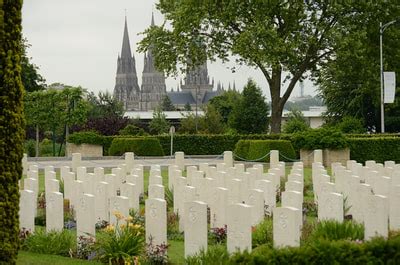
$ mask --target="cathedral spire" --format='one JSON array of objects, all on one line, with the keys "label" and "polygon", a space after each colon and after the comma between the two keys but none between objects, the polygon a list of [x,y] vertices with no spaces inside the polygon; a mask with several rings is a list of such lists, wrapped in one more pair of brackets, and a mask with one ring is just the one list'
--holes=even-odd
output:
[{"label": "cathedral spire", "polygon": [[132,56],[131,50],[130,47],[129,37],[127,25],[127,19],[125,15],[125,20],[124,31],[122,47],[121,52],[121,58],[131,58]]},{"label": "cathedral spire", "polygon": [[151,22],[151,26],[155,26],[154,19],[154,13],[152,12]]}]

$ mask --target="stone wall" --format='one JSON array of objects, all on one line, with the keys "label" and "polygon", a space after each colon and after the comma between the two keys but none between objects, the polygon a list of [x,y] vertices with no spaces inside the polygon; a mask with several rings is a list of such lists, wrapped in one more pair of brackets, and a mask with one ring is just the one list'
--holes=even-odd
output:
[{"label": "stone wall", "polygon": [[66,146],[66,153],[68,157],[72,157],[73,152],[74,153],[81,153],[82,158],[83,157],[102,157],[103,155],[103,148],[101,145],[97,145],[85,144],[78,145],[71,143],[67,143]]},{"label": "stone wall", "polygon": [[[343,164],[341,165],[346,165],[347,160],[350,160],[350,149],[346,148],[347,149],[334,150],[328,149],[324,149],[323,152],[323,165],[327,167],[330,167],[332,163],[337,162],[339,162]],[[303,163],[305,167],[310,166],[311,166],[314,161],[314,157],[313,152],[312,150],[307,150],[301,149],[300,152],[300,159]]]}]

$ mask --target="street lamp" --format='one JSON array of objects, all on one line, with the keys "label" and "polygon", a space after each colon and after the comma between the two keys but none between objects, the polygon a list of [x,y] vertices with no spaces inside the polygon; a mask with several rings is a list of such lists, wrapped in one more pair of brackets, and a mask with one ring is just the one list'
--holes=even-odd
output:
[{"label": "street lamp", "polygon": [[397,22],[397,20],[394,20],[382,25],[382,22],[380,22],[380,28],[379,32],[380,36],[380,76],[381,96],[381,133],[384,133],[385,131],[384,118],[384,88],[383,81],[384,83],[383,76],[383,33],[386,29],[388,27],[393,24]]}]

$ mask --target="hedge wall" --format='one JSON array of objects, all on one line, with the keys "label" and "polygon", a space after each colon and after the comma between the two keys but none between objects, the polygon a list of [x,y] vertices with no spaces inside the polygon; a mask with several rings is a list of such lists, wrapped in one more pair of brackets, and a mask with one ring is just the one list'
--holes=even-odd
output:
[{"label": "hedge wall", "polygon": [[[256,160],[263,157],[267,154],[272,150],[279,150],[281,155],[280,160],[285,161],[290,161],[297,158],[293,147],[290,141],[284,140],[239,140],[234,151],[236,155],[247,160]],[[269,162],[270,157],[268,156],[259,161]]]},{"label": "hedge wall", "polygon": [[21,81],[21,63],[20,61],[22,48],[21,31],[21,15],[22,1],[18,0],[8,1],[0,1],[0,264],[15,264],[16,262],[19,245],[19,190],[18,181],[22,175],[23,142],[25,137],[24,126],[23,101],[24,88]]},{"label": "hedge wall", "polygon": [[109,155],[122,155],[126,152],[133,152],[139,156],[163,156],[164,154],[160,144],[159,140],[154,138],[122,138],[118,137],[113,140],[111,145],[109,149]]},{"label": "hedge wall", "polygon": [[291,248],[273,249],[265,245],[258,248],[254,249],[252,253],[234,254],[226,264],[289,264],[400,264],[400,236],[395,238],[386,240],[382,238],[376,238],[371,241],[365,242],[361,244],[359,243],[347,241],[332,241],[320,240],[308,245],[297,248]]},{"label": "hedge wall", "polygon": [[391,137],[377,138],[353,138],[347,139],[350,147],[350,158],[360,163],[363,163],[368,160],[374,160],[381,163],[385,161],[390,160],[396,161],[396,163],[400,163],[400,137]]}]

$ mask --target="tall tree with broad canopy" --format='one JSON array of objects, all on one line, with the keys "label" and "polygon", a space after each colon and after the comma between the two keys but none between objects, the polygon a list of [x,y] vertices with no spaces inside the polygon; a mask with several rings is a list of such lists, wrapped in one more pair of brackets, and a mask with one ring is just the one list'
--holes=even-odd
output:
[{"label": "tall tree with broad canopy", "polygon": [[21,80],[21,18],[22,0],[0,0],[0,264],[16,264],[17,257],[19,246],[19,188],[18,181],[22,176],[22,165],[24,133],[23,98],[24,89]]},{"label": "tall tree with broad canopy", "polygon": [[234,56],[238,64],[245,64],[259,69],[265,77],[269,87],[272,102],[271,129],[272,133],[279,133],[281,129],[281,119],[283,108],[298,81],[306,77],[309,73],[317,68],[320,62],[332,55],[334,42],[339,38],[337,34],[341,24],[341,20],[351,17],[354,11],[349,1],[291,1],[273,0],[269,1],[211,0],[202,1],[194,0],[160,0],[157,7],[165,17],[166,21],[162,26],[152,26],[144,32],[145,38],[139,43],[139,51],[143,52],[151,46],[155,57],[156,67],[164,71],[168,74],[177,74],[178,70],[184,71],[202,63],[208,59],[213,60],[218,58],[225,62]]}]

